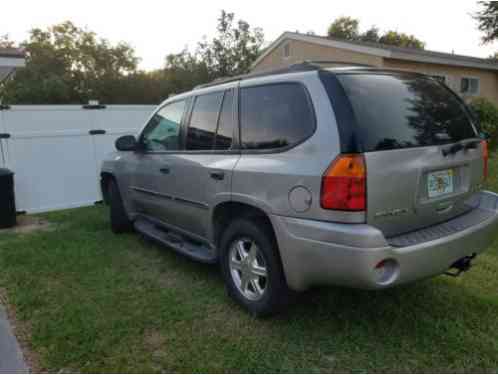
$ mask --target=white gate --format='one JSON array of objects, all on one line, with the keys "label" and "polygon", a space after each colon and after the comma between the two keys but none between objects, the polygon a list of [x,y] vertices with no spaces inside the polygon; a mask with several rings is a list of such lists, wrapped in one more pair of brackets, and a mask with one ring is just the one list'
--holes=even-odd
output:
[{"label": "white gate", "polygon": [[120,135],[135,134],[153,110],[155,106],[136,106],[132,105],[83,108],[79,106],[67,106],[12,106],[9,110],[0,111],[0,132],[5,134],[3,141],[6,166],[15,172],[16,202],[18,210],[32,213],[90,205],[101,199],[99,184],[99,175],[100,165],[105,155],[114,150],[114,142]]}]

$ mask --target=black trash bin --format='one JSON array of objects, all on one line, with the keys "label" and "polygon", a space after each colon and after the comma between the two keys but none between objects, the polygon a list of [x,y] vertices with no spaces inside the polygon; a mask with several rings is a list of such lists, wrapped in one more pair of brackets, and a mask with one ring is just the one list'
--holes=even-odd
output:
[{"label": "black trash bin", "polygon": [[16,223],[16,209],[15,205],[14,182],[14,173],[8,169],[4,169],[0,168],[0,229],[15,227]]}]

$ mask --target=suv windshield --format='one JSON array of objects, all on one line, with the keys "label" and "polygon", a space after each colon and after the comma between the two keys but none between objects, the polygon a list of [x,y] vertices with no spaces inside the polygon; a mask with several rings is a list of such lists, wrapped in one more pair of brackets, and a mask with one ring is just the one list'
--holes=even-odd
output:
[{"label": "suv windshield", "polygon": [[425,146],[457,142],[464,139],[477,137],[463,103],[445,87],[433,79],[407,74],[374,74],[360,73],[358,74],[342,74],[336,75],[351,104],[356,124],[354,131],[355,138],[359,141],[364,151],[373,151]]}]

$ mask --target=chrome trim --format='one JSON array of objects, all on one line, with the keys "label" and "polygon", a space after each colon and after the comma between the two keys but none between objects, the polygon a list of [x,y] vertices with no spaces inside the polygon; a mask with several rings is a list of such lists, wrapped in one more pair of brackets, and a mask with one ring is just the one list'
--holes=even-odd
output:
[{"label": "chrome trim", "polygon": [[186,199],[179,197],[175,197],[154,191],[134,186],[130,186],[130,189],[135,190],[135,191],[166,199],[171,200],[173,200],[177,202],[190,205],[199,208],[207,210],[209,207],[208,205],[201,202],[194,201]]},{"label": "chrome trim", "polygon": [[137,187],[133,186],[130,186],[130,189],[135,190],[135,191],[151,195],[160,197],[166,199],[172,200],[175,199],[171,196],[154,191]]}]

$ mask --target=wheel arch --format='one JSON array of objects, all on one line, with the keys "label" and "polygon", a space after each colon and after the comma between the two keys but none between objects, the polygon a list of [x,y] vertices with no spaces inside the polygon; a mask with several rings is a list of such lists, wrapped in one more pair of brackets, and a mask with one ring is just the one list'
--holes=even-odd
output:
[{"label": "wheel arch", "polygon": [[109,182],[113,180],[117,182],[116,178],[113,173],[106,171],[102,171],[100,174],[100,183],[101,191],[104,203],[107,205],[109,204],[108,187]]},{"label": "wheel arch", "polygon": [[[212,225],[211,234],[213,243],[217,249],[219,246],[223,231],[232,220],[239,218],[243,218],[256,219],[267,227],[270,231],[278,247],[277,238],[274,225],[272,223],[269,211],[259,205],[253,203],[249,203],[245,201],[233,200],[221,202],[216,205],[212,211],[211,223]],[[280,258],[280,249],[278,249],[279,256]]]}]

